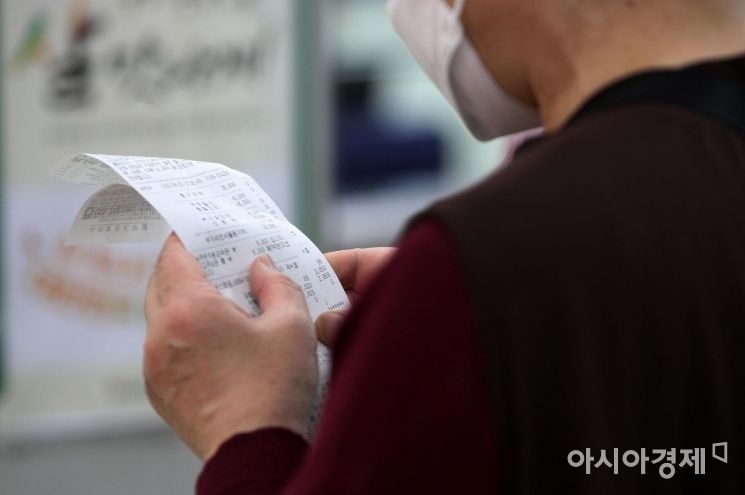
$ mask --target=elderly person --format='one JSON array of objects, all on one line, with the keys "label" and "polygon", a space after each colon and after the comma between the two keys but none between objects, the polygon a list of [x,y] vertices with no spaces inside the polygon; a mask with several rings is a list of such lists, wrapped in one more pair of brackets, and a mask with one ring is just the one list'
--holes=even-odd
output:
[{"label": "elderly person", "polygon": [[[315,333],[300,291],[262,257],[251,268],[251,285],[263,313],[252,319],[217,293],[176,237],[167,241],[149,286],[144,371],[151,403],[206,464],[198,482],[198,494],[585,493],[745,493],[745,365],[745,7],[740,0],[391,0],[388,7],[395,27],[420,63],[476,136],[485,140],[542,124],[545,134],[522,145],[510,164],[472,189],[439,202],[412,220],[396,251],[381,249],[336,252],[327,256],[353,298],[352,314],[326,314],[315,323],[318,336],[335,348],[334,378],[319,429],[310,448],[305,438],[316,385]],[[728,442],[728,456],[711,457],[712,443]]]}]

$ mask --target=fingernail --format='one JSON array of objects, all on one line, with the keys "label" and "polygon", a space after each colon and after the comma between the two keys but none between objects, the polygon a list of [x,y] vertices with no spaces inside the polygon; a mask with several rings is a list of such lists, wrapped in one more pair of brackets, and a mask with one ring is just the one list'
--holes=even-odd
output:
[{"label": "fingernail", "polygon": [[269,255],[263,254],[258,257],[257,260],[260,264],[268,268],[275,269],[276,271],[276,266],[272,259]]}]

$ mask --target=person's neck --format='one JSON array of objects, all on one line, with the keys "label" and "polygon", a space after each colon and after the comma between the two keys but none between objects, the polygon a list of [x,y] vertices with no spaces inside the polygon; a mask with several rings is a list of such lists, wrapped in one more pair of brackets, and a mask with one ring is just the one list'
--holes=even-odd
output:
[{"label": "person's neck", "polygon": [[577,110],[593,95],[607,85],[628,76],[645,70],[681,67],[705,60],[745,54],[745,25],[715,29],[685,30],[666,29],[654,30],[638,25],[625,33],[619,30],[604,33],[596,39],[587,38],[584,43],[572,42],[552,47],[550,51],[557,55],[547,62],[547,57],[538,57],[535,64],[529,72],[530,83],[546,132],[551,133],[560,130]]}]

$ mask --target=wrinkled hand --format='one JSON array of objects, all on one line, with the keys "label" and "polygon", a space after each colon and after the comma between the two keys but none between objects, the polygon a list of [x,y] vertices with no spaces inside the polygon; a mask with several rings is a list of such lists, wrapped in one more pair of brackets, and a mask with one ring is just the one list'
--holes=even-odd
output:
[{"label": "wrinkled hand", "polygon": [[[325,255],[337,275],[349,298],[351,303],[354,304],[359,295],[384,265],[388,262],[395,252],[396,248],[384,247],[377,248],[354,249],[331,252]],[[332,349],[338,336],[339,330],[347,314],[347,310],[326,312],[316,319],[316,333],[319,340]]]},{"label": "wrinkled hand", "polygon": [[143,368],[147,393],[153,408],[203,461],[212,456],[223,442],[235,434],[270,426],[286,427],[302,435],[306,434],[317,385],[318,375],[313,327],[302,292],[293,282],[275,270],[269,258],[258,258],[250,268],[251,290],[257,298],[263,314],[253,318],[220,293],[205,278],[200,266],[175,235],[171,235],[164,246],[150,281],[146,298],[147,334],[145,343]]}]

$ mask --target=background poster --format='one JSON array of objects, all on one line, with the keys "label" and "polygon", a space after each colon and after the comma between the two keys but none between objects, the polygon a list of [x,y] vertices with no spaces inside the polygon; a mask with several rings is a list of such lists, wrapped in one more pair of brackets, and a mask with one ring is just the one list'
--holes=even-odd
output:
[{"label": "background poster", "polygon": [[177,157],[219,162],[251,174],[292,218],[292,127],[290,119],[292,92],[292,1],[273,0],[2,0],[2,94],[3,278],[5,390],[0,400],[0,437],[21,437],[153,422],[140,379],[140,354],[144,329],[142,303],[144,287],[159,246],[69,247],[64,245],[65,232],[90,190],[48,182],[46,172],[54,163],[76,152]]}]

